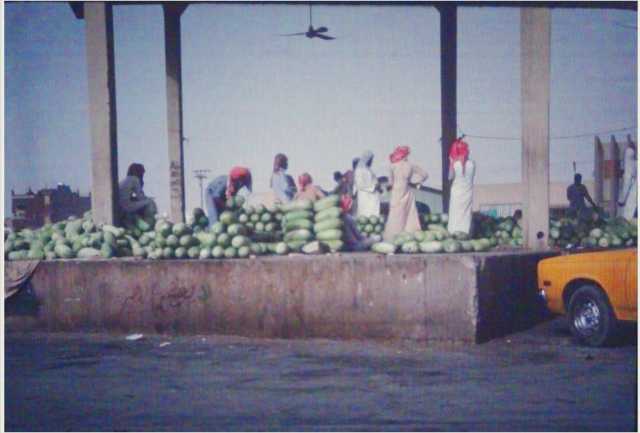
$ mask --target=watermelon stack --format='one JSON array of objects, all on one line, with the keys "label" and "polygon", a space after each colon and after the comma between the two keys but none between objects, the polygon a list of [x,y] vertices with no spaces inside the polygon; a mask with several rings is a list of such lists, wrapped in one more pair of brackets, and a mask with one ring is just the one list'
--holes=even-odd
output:
[{"label": "watermelon stack", "polygon": [[448,214],[427,214],[423,216],[423,224],[425,230],[417,231],[412,233],[402,232],[395,236],[392,242],[379,242],[373,245],[371,249],[372,251],[383,254],[392,254],[396,252],[407,254],[426,253],[447,253],[470,252],[482,252],[487,251],[496,245],[495,239],[484,237],[472,240],[468,234],[461,232],[450,233],[445,226],[448,220]]},{"label": "watermelon stack", "polygon": [[440,224],[446,227],[448,222],[448,214],[444,213],[426,213],[422,215],[422,227],[426,227],[430,224]]},{"label": "watermelon stack", "polygon": [[317,240],[325,244],[328,250],[332,252],[336,252],[342,250],[344,246],[343,237],[343,229],[342,210],[339,204],[339,195],[330,195],[316,201],[313,205],[314,214],[313,218],[314,222],[313,227],[313,231]]},{"label": "watermelon stack", "polygon": [[[250,230],[241,217],[243,213],[242,207],[245,200],[241,197],[235,197],[227,200],[225,210],[220,214],[218,222],[211,226],[209,233],[215,236],[215,243],[211,245],[211,239],[201,235],[201,241],[204,245],[204,251],[201,251],[200,258],[247,258],[251,254],[265,254],[262,248],[253,246],[249,236]],[[208,254],[207,247],[210,247],[210,257]]]},{"label": "watermelon stack", "polygon": [[313,227],[313,219],[314,215],[313,208],[313,203],[307,200],[298,200],[280,206],[280,209],[283,214],[281,224],[283,235],[283,240],[286,244],[289,250],[295,252],[300,252],[304,245],[314,240]]},{"label": "watermelon stack", "polygon": [[281,211],[267,209],[264,205],[251,206],[241,210],[237,220],[244,224],[249,230],[252,241],[260,243],[264,243],[277,242],[282,240],[281,229],[280,223],[283,215]]},{"label": "watermelon stack", "polygon": [[396,252],[407,254],[426,253],[447,253],[470,252],[481,252],[488,251],[493,246],[490,240],[486,238],[476,239],[471,239],[464,233],[458,232],[453,234],[432,227],[428,230],[409,233],[404,232],[397,235],[392,242],[378,242],[371,247],[372,251],[381,253],[390,254]]},{"label": "watermelon stack", "polygon": [[368,217],[364,216],[359,216],[356,221],[358,230],[365,236],[372,239],[377,242],[381,241],[384,230],[385,225],[385,221],[383,216],[372,216]]}]

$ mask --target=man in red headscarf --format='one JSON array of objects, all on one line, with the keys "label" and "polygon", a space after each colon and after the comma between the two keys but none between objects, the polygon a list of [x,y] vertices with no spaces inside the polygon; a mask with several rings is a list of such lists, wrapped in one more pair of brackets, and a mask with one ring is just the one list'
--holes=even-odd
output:
[{"label": "man in red headscarf", "polygon": [[207,186],[206,195],[206,204],[209,221],[210,226],[218,220],[219,213],[224,210],[226,199],[233,197],[244,187],[251,191],[252,189],[252,178],[250,170],[245,167],[241,167],[237,166],[232,168],[228,175],[222,175],[217,177]]},{"label": "man in red headscarf", "polygon": [[226,198],[230,198],[236,195],[236,194],[242,187],[246,187],[250,192],[252,188],[252,181],[251,174],[248,168],[242,167],[233,167],[230,172],[228,179],[226,191]]},{"label": "man in red headscarf", "polygon": [[312,184],[312,178],[309,173],[304,173],[298,177],[298,191],[295,196],[295,200],[300,200],[302,199],[312,201],[312,202],[324,197],[326,195],[319,188]]},{"label": "man in red headscarf", "polygon": [[452,143],[449,155],[449,172],[448,177],[451,182],[449,210],[449,217],[447,229],[450,233],[461,232],[469,234],[471,230],[472,214],[473,183],[475,174],[475,163],[469,157],[469,145],[460,138]]},{"label": "man in red headscarf", "polygon": [[407,158],[410,152],[410,148],[407,146],[398,146],[390,155],[390,159],[391,163],[396,163],[401,161]]},{"label": "man in red headscarf", "polygon": [[391,172],[389,180],[391,191],[391,195],[389,205],[389,213],[383,237],[387,241],[393,241],[393,239],[399,232],[412,232],[419,231],[421,228],[415,200],[414,186],[422,184],[428,177],[427,173],[419,167],[410,163],[407,159],[411,149],[407,146],[398,146],[389,157],[391,162]]}]

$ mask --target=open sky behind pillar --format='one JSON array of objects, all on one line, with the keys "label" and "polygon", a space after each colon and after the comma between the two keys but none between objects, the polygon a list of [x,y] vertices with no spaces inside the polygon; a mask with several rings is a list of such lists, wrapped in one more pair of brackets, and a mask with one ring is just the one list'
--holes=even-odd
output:
[{"label": "open sky behind pillar", "polygon": [[[210,179],[237,164],[252,167],[255,191],[267,191],[274,153],[289,154],[291,175],[309,172],[320,186],[331,187],[333,170],[347,170],[352,159],[368,148],[375,153],[373,168],[378,175],[388,174],[388,155],[396,145],[411,145],[411,159],[429,172],[428,186],[440,188],[440,72],[439,15],[433,7],[314,5],[313,24],[328,26],[334,41],[276,35],[307,30],[310,9],[305,5],[190,5],[182,16],[182,45],[186,191],[187,209],[199,205],[199,186],[192,173],[194,169],[211,169]],[[5,14],[5,214],[10,214],[10,191],[23,192],[66,183],[86,194],[90,189],[90,145],[84,21],[75,19],[67,3],[6,3]],[[637,115],[637,36],[635,11],[556,9],[552,10],[551,135],[557,137],[636,126]],[[520,12],[514,8],[464,7],[458,11],[458,133],[481,136],[517,138],[513,140],[469,138],[479,183],[519,182],[521,174],[520,111]],[[133,160],[146,165],[145,191],[156,198],[161,211],[169,211],[169,191],[163,25],[161,6],[114,6],[119,171],[121,179]],[[551,140],[551,179],[569,183],[573,175],[572,161],[587,179],[593,176],[593,136]],[[630,132],[635,140],[636,130],[616,133],[619,142]]]}]

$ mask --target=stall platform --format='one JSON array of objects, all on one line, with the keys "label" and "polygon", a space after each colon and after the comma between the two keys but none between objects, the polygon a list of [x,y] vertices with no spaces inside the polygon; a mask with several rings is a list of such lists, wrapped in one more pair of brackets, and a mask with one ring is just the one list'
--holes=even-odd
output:
[{"label": "stall platform", "polygon": [[[313,256],[297,255],[224,260],[65,260],[40,262],[26,286],[36,303],[29,317],[35,329],[53,331],[125,332],[193,334],[230,334],[243,336],[276,338],[399,339],[481,342],[532,326],[544,317],[545,307],[538,295],[536,284],[536,265],[540,259],[559,254],[555,252],[532,252],[518,251],[463,254],[398,255],[387,256],[365,253]],[[6,273],[16,262],[5,262]]]}]

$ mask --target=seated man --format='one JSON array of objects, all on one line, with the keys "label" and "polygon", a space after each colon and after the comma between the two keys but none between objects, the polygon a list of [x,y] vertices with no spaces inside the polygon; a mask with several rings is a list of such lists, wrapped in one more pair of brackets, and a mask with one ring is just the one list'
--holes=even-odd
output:
[{"label": "seated man", "polygon": [[344,226],[343,231],[345,246],[347,251],[367,251],[376,242],[371,239],[367,238],[361,234],[357,227],[356,221],[350,213],[353,201],[348,195],[343,195],[340,201],[340,205],[342,209],[342,216],[341,216]]},{"label": "seated man", "polygon": [[157,211],[157,207],[153,199],[146,197],[143,191],[145,169],[143,165],[138,163],[134,163],[129,166],[126,177],[119,185],[119,216],[124,221],[134,221],[136,216],[147,218],[155,215]]}]

